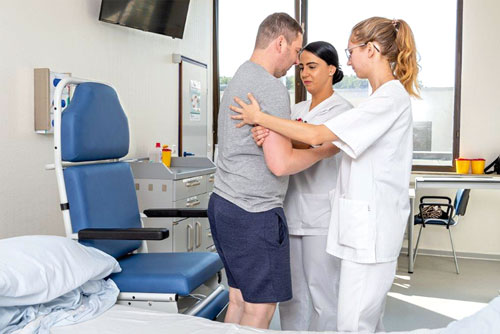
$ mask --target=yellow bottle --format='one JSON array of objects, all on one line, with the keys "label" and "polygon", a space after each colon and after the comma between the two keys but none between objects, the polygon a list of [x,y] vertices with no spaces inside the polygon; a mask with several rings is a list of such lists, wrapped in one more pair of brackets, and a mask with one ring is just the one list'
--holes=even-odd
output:
[{"label": "yellow bottle", "polygon": [[168,145],[163,145],[161,157],[162,162],[168,167],[172,166],[171,165],[171,151],[168,147]]}]

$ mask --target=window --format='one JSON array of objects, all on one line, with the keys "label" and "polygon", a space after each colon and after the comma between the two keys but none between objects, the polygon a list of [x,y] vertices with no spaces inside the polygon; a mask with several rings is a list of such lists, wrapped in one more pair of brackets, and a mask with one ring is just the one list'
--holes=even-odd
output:
[{"label": "window", "polygon": [[452,166],[454,155],[454,121],[456,114],[455,98],[456,80],[455,82],[457,21],[457,0],[421,1],[381,0],[377,1],[367,0],[337,1],[308,0],[308,41],[324,40],[333,44],[338,52],[342,69],[345,76],[342,82],[336,84],[336,90],[355,105],[370,95],[370,87],[366,80],[357,79],[351,68],[347,66],[347,59],[343,51],[347,44],[351,29],[358,22],[369,17],[376,16],[391,18],[403,18],[410,26],[414,34],[420,58],[419,63],[421,67],[419,74],[419,80],[421,87],[421,99],[412,99],[412,106],[414,122],[414,166]]},{"label": "window", "polygon": [[[347,61],[344,51],[352,26],[362,20],[372,16],[381,16],[389,18],[402,18],[412,27],[419,54],[421,95],[421,99],[412,99],[412,104],[414,123],[414,170],[430,170],[451,171],[459,150],[460,87],[461,63],[461,41],[463,0],[416,1],[400,0],[357,0],[347,1],[325,0],[234,1],[228,0],[217,0],[219,12],[218,27],[219,73],[221,98],[225,86],[240,64],[250,57],[259,23],[270,13],[280,11],[288,12],[293,17],[294,7],[303,9],[306,30],[304,38],[307,42],[322,40],[332,43],[337,49],[345,79],[335,86],[336,90],[355,105],[368,97],[370,93],[369,82],[357,78],[351,68],[347,66]],[[296,101],[294,94],[300,99],[303,95],[300,89],[295,92],[294,87],[299,87],[292,68],[283,79],[283,83],[289,88],[292,104]]]},{"label": "window", "polygon": [[[295,0],[258,0],[250,1],[218,0],[219,20],[219,34],[218,38],[219,44],[219,79],[220,99],[222,99],[223,93],[225,88],[235,72],[242,63],[249,59],[253,51],[258,28],[261,22],[270,14],[277,12],[284,12],[294,17],[294,12]],[[293,65],[286,75],[281,79],[288,89],[291,97],[291,103],[295,103],[295,71]]]}]

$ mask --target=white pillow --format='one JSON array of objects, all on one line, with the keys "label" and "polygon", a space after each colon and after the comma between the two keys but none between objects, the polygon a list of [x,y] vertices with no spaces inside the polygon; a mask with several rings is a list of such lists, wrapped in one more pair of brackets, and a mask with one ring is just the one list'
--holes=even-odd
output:
[{"label": "white pillow", "polygon": [[0,307],[30,305],[48,302],[80,286],[90,280],[102,279],[115,272],[121,271],[119,264],[112,256],[94,248],[84,246],[73,240],[67,238],[55,236],[23,236],[0,240]]}]

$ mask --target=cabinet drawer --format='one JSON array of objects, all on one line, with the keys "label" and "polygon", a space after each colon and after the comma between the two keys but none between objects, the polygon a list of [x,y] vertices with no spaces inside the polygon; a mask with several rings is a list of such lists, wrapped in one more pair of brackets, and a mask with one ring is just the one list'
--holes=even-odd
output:
[{"label": "cabinet drawer", "polygon": [[209,193],[213,191],[215,178],[215,174],[211,174],[206,176],[206,185],[207,183],[206,190],[207,188],[206,192]]},{"label": "cabinet drawer", "polygon": [[190,208],[207,209],[208,207],[209,195],[207,194],[202,194],[200,195],[192,196],[187,198],[176,201],[173,204],[173,208]]},{"label": "cabinet drawer", "polygon": [[174,182],[174,201],[197,195],[206,192],[206,176],[199,176],[195,177],[179,180]]},{"label": "cabinet drawer", "polygon": [[176,201],[173,203],[173,207],[176,208],[206,208],[206,206],[202,206],[202,203],[200,199],[200,196],[192,196],[187,198]]}]

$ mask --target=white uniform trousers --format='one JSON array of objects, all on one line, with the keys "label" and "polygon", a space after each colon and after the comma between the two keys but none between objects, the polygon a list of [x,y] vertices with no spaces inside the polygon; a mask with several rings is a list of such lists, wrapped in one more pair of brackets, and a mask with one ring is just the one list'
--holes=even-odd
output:
[{"label": "white uniform trousers", "polygon": [[280,317],[282,330],[305,330],[316,331],[335,330],[337,325],[337,308],[340,259],[326,253],[327,235],[310,235],[304,236],[290,235],[290,253],[293,299],[279,304]]},{"label": "white uniform trousers", "polygon": [[396,273],[397,261],[387,262],[388,263],[361,264],[342,259],[340,273],[337,330],[340,332],[367,332],[384,331],[382,320],[387,295],[392,285]]}]

